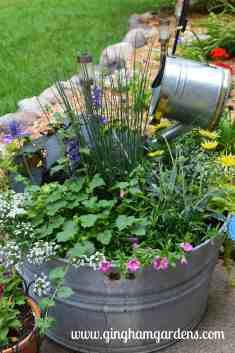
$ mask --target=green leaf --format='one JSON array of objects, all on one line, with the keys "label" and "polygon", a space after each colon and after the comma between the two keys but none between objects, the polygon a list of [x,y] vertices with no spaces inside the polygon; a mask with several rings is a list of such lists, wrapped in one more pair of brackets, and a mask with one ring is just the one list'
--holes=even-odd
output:
[{"label": "green leaf", "polygon": [[53,299],[49,298],[43,298],[39,303],[39,305],[42,311],[43,309],[43,311],[54,306],[55,305],[55,301]]},{"label": "green leaf", "polygon": [[133,225],[136,221],[136,218],[133,216],[129,216],[129,217],[125,215],[122,215],[118,216],[118,217],[116,221],[116,225],[120,231],[121,231],[128,227]]},{"label": "green leaf", "polygon": [[86,214],[88,215],[84,215],[80,217],[79,217],[81,224],[83,228],[88,228],[94,226],[98,218],[98,215],[92,214]]},{"label": "green leaf", "polygon": [[93,178],[89,185],[89,189],[88,190],[89,192],[93,192],[95,188],[97,188],[105,185],[105,181],[103,180],[99,174],[96,174]]},{"label": "green leaf", "polygon": [[53,281],[62,280],[64,278],[65,274],[65,268],[63,267],[58,267],[50,271],[49,275],[49,279]]},{"label": "green leaf", "polygon": [[71,288],[63,286],[59,288],[57,292],[57,297],[60,298],[68,298],[73,295],[74,292],[73,292]]},{"label": "green leaf", "polygon": [[104,232],[100,233],[97,234],[97,240],[99,241],[104,245],[108,245],[110,242],[112,238],[112,232],[109,230],[105,230]]},{"label": "green leaf", "polygon": [[63,231],[57,234],[57,238],[58,242],[66,242],[72,239],[77,234],[78,230],[78,226],[72,221],[67,221],[64,225]]},{"label": "green leaf", "polygon": [[46,206],[48,207],[47,210],[47,214],[50,216],[54,216],[58,211],[63,209],[67,206],[67,202],[63,200],[59,201],[58,201],[51,205]]},{"label": "green leaf", "polygon": [[74,248],[70,250],[69,254],[74,257],[80,257],[86,255],[88,256],[94,253],[95,252],[95,248],[93,244],[89,241],[82,241],[74,246]]}]

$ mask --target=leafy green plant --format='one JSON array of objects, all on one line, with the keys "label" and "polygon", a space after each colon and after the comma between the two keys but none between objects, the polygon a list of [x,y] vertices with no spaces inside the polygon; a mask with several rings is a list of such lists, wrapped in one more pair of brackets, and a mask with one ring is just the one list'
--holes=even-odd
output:
[{"label": "leafy green plant", "polygon": [[15,331],[15,337],[19,333],[22,326],[20,319],[20,314],[26,303],[26,298],[23,291],[23,283],[21,278],[15,273],[7,273],[2,265],[0,268],[0,347],[6,346],[11,343],[10,338],[10,334]]}]

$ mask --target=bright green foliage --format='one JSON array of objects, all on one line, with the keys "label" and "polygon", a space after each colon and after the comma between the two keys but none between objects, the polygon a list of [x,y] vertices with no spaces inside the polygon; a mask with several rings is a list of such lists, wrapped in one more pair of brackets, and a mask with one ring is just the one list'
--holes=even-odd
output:
[{"label": "bright green foliage", "polygon": [[15,329],[16,331],[20,329],[22,325],[19,319],[20,309],[25,303],[26,299],[22,287],[22,281],[20,277],[15,273],[11,274],[6,274],[4,268],[0,266],[0,348],[5,346],[10,343],[9,338],[10,340],[9,334],[11,330]]}]

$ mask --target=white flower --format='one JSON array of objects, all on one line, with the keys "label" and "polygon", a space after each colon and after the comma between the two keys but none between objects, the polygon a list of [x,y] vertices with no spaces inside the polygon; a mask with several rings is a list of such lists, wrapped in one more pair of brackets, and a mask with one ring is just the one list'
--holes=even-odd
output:
[{"label": "white flower", "polygon": [[89,257],[85,255],[82,256],[78,258],[73,258],[72,261],[72,265],[76,267],[76,268],[84,266],[92,267],[95,270],[97,270],[100,262],[105,260],[105,258],[104,254],[100,252],[97,252],[95,253]]},{"label": "white flower", "polygon": [[41,265],[46,262],[50,259],[56,256],[58,248],[58,244],[57,246],[55,242],[45,242],[41,240],[34,244],[34,248],[30,249],[26,257],[28,262],[35,265]]},{"label": "white flower", "polygon": [[41,273],[40,276],[35,275],[37,276],[36,277],[35,281],[33,285],[33,293],[38,296],[40,297],[42,296],[46,296],[50,294],[51,290],[51,284],[47,276],[43,273]]},{"label": "white flower", "polygon": [[23,258],[21,249],[20,248],[15,241],[8,241],[4,246],[0,247],[0,262],[3,263],[6,268],[7,268],[18,265],[18,268],[22,263],[22,258]]}]

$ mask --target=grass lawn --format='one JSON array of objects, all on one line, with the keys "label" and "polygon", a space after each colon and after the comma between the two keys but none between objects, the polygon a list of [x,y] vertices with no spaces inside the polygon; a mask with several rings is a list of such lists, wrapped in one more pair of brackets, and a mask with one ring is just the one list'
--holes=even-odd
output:
[{"label": "grass lawn", "polygon": [[105,46],[119,41],[126,32],[128,17],[135,12],[142,12],[157,9],[161,3],[165,4],[172,0],[0,0],[0,31],[1,35],[0,44],[0,116],[6,113],[15,111],[17,100],[39,94],[43,89],[48,87],[55,79],[56,70],[68,76],[76,71],[75,57],[77,51],[89,50],[94,56],[97,61],[101,51]]}]

